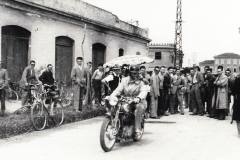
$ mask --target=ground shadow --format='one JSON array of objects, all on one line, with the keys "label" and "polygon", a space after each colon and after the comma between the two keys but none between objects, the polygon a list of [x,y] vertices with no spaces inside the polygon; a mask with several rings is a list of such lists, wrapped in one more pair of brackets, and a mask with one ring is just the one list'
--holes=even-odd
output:
[{"label": "ground shadow", "polygon": [[144,123],[150,123],[155,124],[155,123],[168,124],[175,124],[177,122],[169,121],[147,121]]},{"label": "ground shadow", "polygon": [[145,139],[143,134],[143,137],[140,141],[136,142],[135,142],[132,140],[127,140],[123,142],[118,143],[116,147],[115,149],[114,147],[114,150],[118,150],[128,147],[139,147],[143,145],[146,146],[144,145],[148,145],[152,143],[154,141],[146,138]]},{"label": "ground shadow", "polygon": [[152,132],[144,132],[144,135],[148,135],[153,134]]}]

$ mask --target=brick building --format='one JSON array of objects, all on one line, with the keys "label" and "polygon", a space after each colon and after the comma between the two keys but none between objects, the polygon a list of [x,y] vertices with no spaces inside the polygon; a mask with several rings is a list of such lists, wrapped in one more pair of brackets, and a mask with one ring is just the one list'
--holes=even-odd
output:
[{"label": "brick building", "polygon": [[165,67],[173,66],[174,64],[174,44],[150,44],[149,47],[149,51],[148,56],[154,59],[154,62],[147,65],[146,65],[149,69],[150,70],[154,70],[152,69],[156,66],[167,66]]},{"label": "brick building", "polygon": [[217,66],[222,65],[224,66],[224,69],[228,69],[227,68],[231,69],[232,72],[239,72],[240,70],[240,56],[239,54],[231,53],[225,53],[215,56],[214,57],[215,62],[214,65],[214,71],[217,71]]},{"label": "brick building", "polygon": [[28,63],[31,58],[37,61],[37,68],[43,67],[50,63],[55,66],[55,75],[57,80],[69,81],[71,69],[75,62],[75,57],[84,55],[85,63],[92,60],[94,69],[98,63],[103,63],[115,57],[128,54],[141,54],[146,55],[148,52],[148,42],[149,44],[148,31],[122,21],[115,15],[109,12],[79,0],[0,0],[0,25],[1,29],[0,40],[1,45],[0,52],[0,58],[3,66],[8,69],[12,81],[18,81],[24,68]]}]

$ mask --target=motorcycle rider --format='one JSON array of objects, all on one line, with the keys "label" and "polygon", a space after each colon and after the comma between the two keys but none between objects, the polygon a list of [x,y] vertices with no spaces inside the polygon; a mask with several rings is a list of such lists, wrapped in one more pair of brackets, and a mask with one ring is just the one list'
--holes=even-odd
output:
[{"label": "motorcycle rider", "polygon": [[136,104],[135,115],[135,129],[136,135],[140,134],[141,132],[141,125],[142,117],[146,108],[146,97],[148,93],[149,88],[147,85],[146,86],[142,80],[141,81],[139,75],[139,70],[140,70],[138,66],[131,66],[130,68],[130,72],[129,76],[123,78],[121,82],[118,86],[113,92],[110,96],[110,101],[112,100],[116,100],[118,96],[122,95],[123,96],[133,98],[133,102]]}]

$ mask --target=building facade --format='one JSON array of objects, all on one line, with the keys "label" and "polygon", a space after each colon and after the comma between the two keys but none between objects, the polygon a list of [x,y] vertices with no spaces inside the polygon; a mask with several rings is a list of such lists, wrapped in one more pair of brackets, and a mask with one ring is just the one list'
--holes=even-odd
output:
[{"label": "building facade", "polygon": [[148,70],[154,70],[152,69],[156,66],[167,66],[165,67],[173,66],[174,64],[174,44],[150,44],[149,46],[149,50],[148,55],[149,57],[154,59],[154,62],[146,65],[148,68]]},{"label": "building facade", "polygon": [[204,71],[204,67],[206,66],[210,66],[208,67],[212,69],[213,72],[215,68],[214,63],[215,63],[214,60],[206,60],[201,62],[200,61],[199,66],[202,72]]},{"label": "building facade", "polygon": [[240,70],[240,55],[233,53],[224,53],[219,55],[218,55],[214,57],[214,61],[215,61],[214,65],[214,69],[215,73],[217,70],[217,66],[222,65],[224,68],[225,69],[229,68],[232,72],[239,72]]},{"label": "building facade", "polygon": [[115,15],[109,12],[79,0],[5,0],[0,0],[0,21],[1,33],[0,38],[1,46],[0,51],[2,66],[8,69],[11,81],[19,81],[23,70],[31,59],[36,60],[36,68],[40,68],[45,66],[50,63],[55,66],[55,76],[57,80],[64,81],[70,81],[70,73],[77,56],[83,56],[85,63],[89,61],[93,61],[93,70],[99,64],[121,55],[134,54],[139,54],[146,55],[148,52],[148,44],[150,41],[147,30],[134,26],[122,21]]}]

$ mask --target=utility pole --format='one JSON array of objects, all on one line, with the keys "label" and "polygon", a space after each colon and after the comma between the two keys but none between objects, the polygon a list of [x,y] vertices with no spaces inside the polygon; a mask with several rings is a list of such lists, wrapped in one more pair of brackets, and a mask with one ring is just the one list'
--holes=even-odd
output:
[{"label": "utility pole", "polygon": [[175,53],[174,66],[177,66],[182,67],[183,59],[183,54],[184,56],[182,49],[182,0],[177,0],[177,9],[176,16],[175,37]]}]

